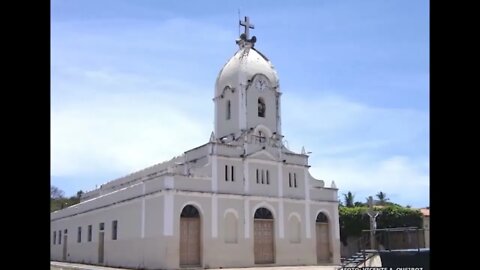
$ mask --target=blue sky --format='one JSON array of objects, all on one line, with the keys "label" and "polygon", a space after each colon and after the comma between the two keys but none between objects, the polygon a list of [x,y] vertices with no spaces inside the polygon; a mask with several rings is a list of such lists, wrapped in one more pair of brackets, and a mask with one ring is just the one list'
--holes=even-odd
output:
[{"label": "blue sky", "polygon": [[238,1],[68,0],[51,0],[51,184],[57,186],[70,196],[81,190],[90,190],[101,184],[143,168],[169,159],[208,141],[213,125],[213,97],[215,80],[221,68],[237,49],[235,41],[239,34],[238,14],[249,16],[256,28],[250,32],[258,38],[255,47],[271,60],[279,75],[282,94],[282,128],[290,149],[299,153],[303,145],[310,152],[310,171],[314,177],[325,180],[328,186],[333,179],[339,189],[339,196],[351,190],[359,202],[383,190],[393,202],[420,208],[429,204],[429,2],[424,0],[264,1]]}]

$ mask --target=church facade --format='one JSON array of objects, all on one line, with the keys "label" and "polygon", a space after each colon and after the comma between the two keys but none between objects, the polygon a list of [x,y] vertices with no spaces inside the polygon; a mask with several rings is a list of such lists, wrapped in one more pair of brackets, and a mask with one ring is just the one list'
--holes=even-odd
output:
[{"label": "church facade", "polygon": [[329,188],[324,182],[311,176],[309,172],[308,155],[304,152],[295,154],[284,146],[281,125],[281,95],[278,76],[270,60],[255,48],[256,37],[249,38],[249,30],[252,26],[246,17],[240,24],[245,26],[245,31],[236,42],[240,48],[221,70],[217,78],[213,100],[215,109],[215,127],[208,142],[169,160],[104,184],[97,189],[84,193],[79,204],[51,213],[51,260],[143,269],[176,269],[184,267],[212,268],[295,265],[340,264],[340,249],[337,189],[333,181]]}]

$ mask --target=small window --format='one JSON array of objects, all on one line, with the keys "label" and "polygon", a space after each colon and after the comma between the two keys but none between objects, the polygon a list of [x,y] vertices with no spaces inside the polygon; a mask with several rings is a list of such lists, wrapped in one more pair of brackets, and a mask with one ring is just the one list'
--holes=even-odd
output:
[{"label": "small window", "polygon": [[104,230],[104,223],[103,222],[99,224],[99,230]]},{"label": "small window", "polygon": [[53,245],[57,244],[56,243],[56,231],[54,231],[53,234]]},{"label": "small window", "polygon": [[291,173],[289,173],[289,187],[292,187],[292,184]]},{"label": "small window", "polygon": [[269,185],[269,172],[267,169],[266,174],[266,184]]},{"label": "small window", "polygon": [[234,179],[234,166],[231,166],[231,180],[233,183]]},{"label": "small window", "polygon": [[261,183],[264,184],[264,170],[261,170]]},{"label": "small window", "polygon": [[256,181],[258,185],[259,182],[259,171],[257,168],[256,173]]},{"label": "small window", "polygon": [[227,102],[226,114],[226,118],[227,120],[231,119],[231,102],[229,99]]},{"label": "small window", "polygon": [[228,181],[228,165],[225,165],[225,181]]},{"label": "small window", "polygon": [[60,229],[59,233],[58,244],[61,244],[62,231]]},{"label": "small window", "polygon": [[79,227],[78,227],[77,242],[80,243],[81,243],[81,236],[82,230],[81,226]]},{"label": "small window", "polygon": [[112,221],[112,240],[117,240],[117,220],[113,220],[115,221]]},{"label": "small window", "polygon": [[261,98],[258,98],[258,117],[265,117],[265,113],[266,109],[265,103],[263,99],[263,98],[259,97]]},{"label": "small window", "polygon": [[64,229],[64,234],[67,234],[68,232],[68,230],[66,229]]},{"label": "small window", "polygon": [[297,184],[296,173],[294,173],[294,187],[297,187]]},{"label": "small window", "polygon": [[88,225],[88,242],[91,242],[92,240],[92,225]]}]

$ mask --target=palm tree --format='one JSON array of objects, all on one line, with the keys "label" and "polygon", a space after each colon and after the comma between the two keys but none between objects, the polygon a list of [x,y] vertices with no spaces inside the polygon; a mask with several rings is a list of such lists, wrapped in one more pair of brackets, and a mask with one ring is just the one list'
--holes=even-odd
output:
[{"label": "palm tree", "polygon": [[346,193],[348,194],[343,194],[344,198],[346,208],[347,207],[354,207],[354,196],[350,191],[348,192]]},{"label": "palm tree", "polygon": [[387,197],[386,193],[385,193],[381,191],[380,192],[376,194],[376,196],[378,199],[378,204],[380,205],[384,205],[391,199],[387,198]]}]

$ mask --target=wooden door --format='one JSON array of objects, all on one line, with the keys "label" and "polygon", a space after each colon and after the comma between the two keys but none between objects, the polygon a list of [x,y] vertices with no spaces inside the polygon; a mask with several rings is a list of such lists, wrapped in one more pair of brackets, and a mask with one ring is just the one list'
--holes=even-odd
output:
[{"label": "wooden door", "polygon": [[66,261],[67,257],[67,235],[64,235],[63,240],[63,249],[62,260],[65,261]]},{"label": "wooden door", "polygon": [[98,262],[99,264],[103,264],[104,262],[104,232],[102,231],[103,232],[99,232],[98,249]]},{"label": "wooden door", "polygon": [[256,264],[265,264],[274,263],[274,224],[273,220],[269,219],[265,220],[259,219],[255,219],[254,224],[254,255]]},{"label": "wooden door", "polygon": [[201,241],[200,228],[200,218],[188,218],[182,217],[180,220],[180,266],[199,266],[201,263],[201,256],[200,245]]},{"label": "wooden door", "polygon": [[329,241],[328,223],[316,223],[316,232],[317,254],[317,262],[329,262],[330,258]]}]

